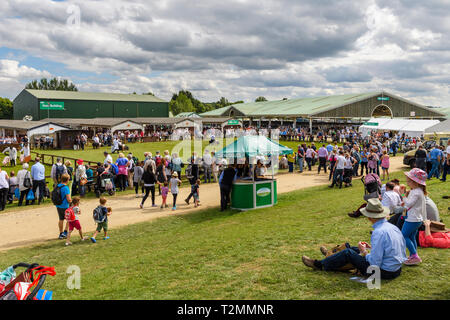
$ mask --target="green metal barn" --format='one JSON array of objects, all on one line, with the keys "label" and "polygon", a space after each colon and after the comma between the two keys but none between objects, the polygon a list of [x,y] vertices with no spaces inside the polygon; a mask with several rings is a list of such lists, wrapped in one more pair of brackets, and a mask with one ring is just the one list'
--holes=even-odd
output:
[{"label": "green metal barn", "polygon": [[32,120],[39,120],[47,118],[124,118],[155,117],[169,117],[169,111],[168,102],[151,95],[104,93],[78,92],[69,91],[39,90],[24,89],[14,100],[13,105],[15,120],[21,120],[25,117],[32,118]]}]

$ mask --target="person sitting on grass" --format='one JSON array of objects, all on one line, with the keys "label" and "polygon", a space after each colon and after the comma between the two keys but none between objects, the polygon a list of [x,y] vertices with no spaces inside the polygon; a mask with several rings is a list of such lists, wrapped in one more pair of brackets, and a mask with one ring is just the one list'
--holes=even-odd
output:
[{"label": "person sitting on grass", "polygon": [[[79,216],[81,213],[81,211],[79,207],[80,203],[80,198],[76,196],[72,198],[72,204],[66,211],[66,218],[71,218],[66,220],[69,225],[69,232],[68,232],[65,245],[68,246],[72,244],[70,241],[71,235],[74,229],[78,229],[80,236],[82,242],[88,238],[84,237],[83,236],[82,229],[79,220]],[[67,215],[68,210],[71,210],[73,212],[73,216]]]},{"label": "person sitting on grass", "polygon": [[91,238],[92,243],[96,243],[96,237],[98,233],[102,231],[102,228],[104,231],[104,238],[102,239],[106,240],[110,238],[107,236],[108,226],[108,218],[112,213],[112,209],[109,207],[105,207],[105,205],[107,201],[107,199],[103,197],[99,198],[100,205],[95,208],[94,211],[94,220],[97,224],[97,226],[96,230]]},{"label": "person sitting on grass", "polygon": [[[337,271],[341,268],[349,263],[353,265],[363,276],[371,276],[367,272],[368,266],[378,266],[380,270],[381,279],[393,279],[400,276],[403,262],[407,260],[405,253],[406,249],[405,240],[400,230],[395,226],[387,222],[386,218],[389,213],[389,208],[383,207],[379,199],[369,199],[366,207],[361,210],[362,214],[372,223],[374,230],[371,237],[371,245],[365,242],[359,242],[357,247],[348,248],[326,258],[322,260],[311,259],[303,255],[302,260],[305,265],[316,270],[333,271]],[[368,248],[372,249],[370,253],[366,252]]]},{"label": "person sitting on grass", "polygon": [[419,231],[419,237],[418,242],[421,247],[428,247],[441,248],[445,249],[446,248],[450,248],[450,229],[446,228],[444,223],[439,222],[435,221],[425,220],[423,223],[425,227],[425,231]]}]

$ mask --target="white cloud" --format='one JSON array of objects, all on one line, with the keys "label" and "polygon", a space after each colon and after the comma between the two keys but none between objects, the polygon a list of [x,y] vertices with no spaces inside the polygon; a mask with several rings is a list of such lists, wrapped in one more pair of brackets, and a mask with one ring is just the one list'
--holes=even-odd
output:
[{"label": "white cloud", "polygon": [[[260,94],[272,99],[288,97],[346,93],[382,89],[389,90],[422,103],[445,105],[449,100],[449,75],[450,37],[448,31],[450,20],[448,1],[384,0],[361,0],[356,6],[353,0],[333,1],[262,0],[257,2],[232,0],[228,1],[187,2],[179,0],[148,1],[144,0],[74,1],[56,2],[48,0],[13,0],[0,2],[0,46],[21,50],[29,55],[64,64],[69,72],[60,76],[71,77],[71,70],[114,75],[118,80],[100,85],[95,81],[77,84],[80,89],[89,91],[138,92],[152,91],[166,99],[180,89],[191,90],[197,98],[212,102],[224,96],[231,100],[253,100]],[[12,57],[0,66],[0,78],[4,86],[0,93],[13,98],[13,93],[6,92],[46,73],[40,67],[19,65],[16,58]],[[67,6],[80,5],[81,23],[79,29],[67,26]],[[163,71],[157,76],[148,76],[155,71]]]}]

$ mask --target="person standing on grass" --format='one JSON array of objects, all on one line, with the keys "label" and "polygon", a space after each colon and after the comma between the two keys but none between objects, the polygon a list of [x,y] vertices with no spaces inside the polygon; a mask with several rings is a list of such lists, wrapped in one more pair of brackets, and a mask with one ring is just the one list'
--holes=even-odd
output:
[{"label": "person standing on grass", "polygon": [[40,205],[44,198],[45,188],[45,167],[40,162],[40,158],[36,156],[35,160],[35,164],[32,166],[31,170],[31,174],[33,181],[33,187],[32,189],[35,196],[35,199],[31,201],[32,206],[35,202],[36,196],[36,190],[39,189],[39,192],[38,205]]},{"label": "person standing on grass", "polygon": [[370,154],[367,150],[367,148],[365,148],[360,152],[361,166],[361,171],[360,175],[362,176],[364,173],[364,168],[367,176],[368,172],[369,174],[368,167],[368,158]]},{"label": "person standing on grass", "polygon": [[176,210],[176,202],[179,191],[179,187],[181,184],[181,180],[178,179],[178,174],[175,172],[174,172],[171,179],[169,184],[170,186],[170,190],[173,196],[173,205],[172,209],[173,211]]},{"label": "person standing on grass", "polygon": [[305,151],[301,145],[298,145],[297,154],[297,160],[299,168],[299,172],[302,173],[303,171],[303,167],[304,161]]},{"label": "person standing on grass", "polygon": [[319,147],[318,153],[319,163],[318,170],[318,174],[320,174],[320,171],[322,167],[323,167],[325,174],[327,173],[326,162],[327,164],[328,152],[326,148],[324,143],[320,149]]},{"label": "person standing on grass", "polygon": [[385,180],[387,174],[387,178],[389,181],[389,173],[390,161],[389,156],[386,150],[384,152],[383,150],[383,154],[381,157],[381,165],[383,173],[383,177],[382,180]]},{"label": "person standing on grass", "polygon": [[329,181],[331,180],[334,174],[335,168],[336,167],[337,157],[336,152],[333,148],[329,154],[328,161],[329,159],[330,165]]},{"label": "person standing on grass", "polygon": [[332,188],[339,183],[339,188],[341,189],[342,187],[345,164],[346,159],[345,159],[343,150],[339,150],[339,155],[338,155],[336,160],[336,164],[333,176],[333,181],[331,185],[328,187]]},{"label": "person standing on grass", "polygon": [[305,154],[305,160],[308,166],[308,170],[311,171],[311,169],[313,158],[315,154],[315,151],[310,147],[308,147]]},{"label": "person standing on grass", "polygon": [[59,239],[67,238],[68,223],[63,230],[65,218],[65,212],[69,207],[71,202],[72,202],[70,190],[68,186],[70,178],[68,174],[63,174],[61,178],[61,183],[58,184],[52,192],[52,201],[53,199],[53,193],[59,196],[59,204],[55,204],[57,211],[59,219],[58,225],[59,229]]},{"label": "person standing on grass", "polygon": [[295,158],[295,154],[293,153],[287,155],[287,159],[289,171],[291,173],[293,173],[294,169]]},{"label": "person standing on grass", "polygon": [[61,182],[61,178],[62,174],[67,173],[67,169],[65,165],[62,163],[62,159],[61,157],[57,157],[56,163],[52,166],[51,173],[51,178],[53,179],[54,185],[54,186]]},{"label": "person standing on grass", "polygon": [[7,200],[9,191],[9,177],[6,171],[5,171],[0,168],[0,211],[3,211],[6,207]]},{"label": "person standing on grass", "polygon": [[151,191],[152,207],[156,207],[155,200],[155,184],[158,184],[157,178],[153,170],[152,166],[147,166],[146,170],[143,172],[142,179],[144,183],[145,194],[141,202],[140,207],[142,210],[144,205],[144,204],[150,193]]},{"label": "person standing on grass", "polygon": [[450,171],[450,140],[449,138],[447,145],[446,152],[446,156],[444,159],[443,175],[441,181],[444,182],[446,181],[446,179],[448,171]]},{"label": "person standing on grass", "polygon": [[[26,197],[32,185],[31,182],[31,175],[29,171],[28,172],[29,164],[27,163],[23,163],[21,171],[20,169],[17,175],[19,187],[20,195],[19,199],[18,206],[22,206],[23,200],[27,198]],[[25,205],[29,205],[29,200],[26,200],[26,201]]]},{"label": "person standing on grass", "polygon": [[78,164],[75,174],[76,177],[75,180],[76,181],[80,196],[83,197],[85,196],[86,189],[86,185],[82,182],[83,179],[87,179],[86,170],[86,166],[82,163],[84,163],[82,159],[78,159],[77,162],[77,166]]},{"label": "person standing on grass", "polygon": [[428,179],[430,180],[435,175],[438,180],[440,176],[439,171],[439,165],[442,155],[442,153],[440,149],[438,144],[436,144],[433,150],[430,151],[430,158],[432,167],[428,175]]},{"label": "person standing on grass", "polygon": [[169,190],[168,186],[168,182],[166,181],[165,180],[163,187],[161,187],[161,194],[162,200],[161,209],[166,208],[168,207],[167,202],[167,198]]},{"label": "person standing on grass", "polygon": [[126,186],[128,173],[128,161],[125,157],[123,153],[119,153],[119,157],[115,163],[118,168],[117,180],[118,182],[118,187],[120,191],[124,191],[126,190]]},{"label": "person standing on grass", "polygon": [[221,212],[226,210],[229,202],[230,202],[230,195],[232,187],[233,181],[235,181],[237,177],[237,174],[236,165],[230,165],[224,170],[223,170],[219,178],[220,193],[221,199]]},{"label": "person standing on grass", "polygon": [[[88,238],[83,237],[82,229],[79,220],[79,216],[81,213],[81,211],[79,207],[80,202],[80,198],[75,196],[72,200],[72,205],[66,211],[66,218],[67,222],[69,225],[69,232],[68,232],[65,245],[68,246],[72,244],[70,241],[71,235],[74,229],[77,229],[79,232],[81,240],[82,241],[86,240]],[[67,214],[69,210],[72,211]],[[73,213],[73,215],[71,214],[70,213]]]},{"label": "person standing on grass", "polygon": [[423,221],[427,219],[426,212],[426,201],[425,196],[427,195],[426,184],[427,174],[422,169],[415,168],[410,171],[404,173],[407,177],[407,185],[412,189],[406,192],[406,198],[403,198],[402,206],[407,209],[406,218],[402,228],[402,233],[405,239],[407,247],[410,253],[408,260],[404,263],[407,265],[415,265],[421,263],[422,259],[417,255],[417,248],[416,235],[420,226],[421,226]]},{"label": "person standing on grass", "polygon": [[[139,196],[139,187],[140,187],[144,171],[143,166],[144,168],[144,161],[141,161],[141,162],[135,165],[133,175],[133,184],[135,191],[136,198],[140,197]],[[141,188],[144,189],[144,188],[145,187]]]},{"label": "person standing on grass", "polygon": [[107,199],[103,197],[102,196],[99,200],[100,205],[95,208],[93,214],[94,212],[94,220],[97,224],[97,226],[96,230],[91,238],[90,237],[91,242],[96,243],[96,238],[97,234],[103,230],[104,232],[104,236],[103,240],[106,240],[110,238],[107,234],[108,228],[108,217],[112,214],[112,210],[109,206],[107,209],[106,205]]},{"label": "person standing on grass", "polygon": [[[338,271],[344,266],[349,263],[353,265],[363,276],[369,276],[368,269],[371,266],[377,266],[380,270],[381,279],[392,279],[396,278],[401,274],[402,264],[406,261],[405,250],[405,241],[399,229],[395,226],[387,221],[386,218],[389,214],[389,208],[383,207],[379,199],[369,199],[366,207],[361,209],[361,213],[371,222],[374,229],[371,238],[371,244],[364,242],[359,242],[357,247],[348,247],[322,260],[318,260],[312,259],[306,256],[302,256],[302,260],[305,265],[316,270],[333,271]],[[321,246],[321,251],[325,256],[327,253],[327,249]],[[370,253],[366,250],[370,248]]]}]

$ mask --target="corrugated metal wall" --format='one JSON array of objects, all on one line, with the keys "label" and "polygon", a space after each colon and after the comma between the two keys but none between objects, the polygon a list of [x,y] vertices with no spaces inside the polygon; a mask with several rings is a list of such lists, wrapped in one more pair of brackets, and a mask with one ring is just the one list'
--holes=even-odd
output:
[{"label": "corrugated metal wall", "polygon": [[[65,110],[61,111],[55,110],[50,110],[50,118],[85,118],[108,117],[123,118],[146,117],[169,117],[168,102],[133,102],[111,101],[96,101],[74,100],[64,100],[42,99],[42,101],[63,101]],[[48,118],[48,110],[39,110],[39,99],[38,99],[24,91],[14,100],[14,119],[22,119],[25,114],[33,114],[33,121]]]}]

